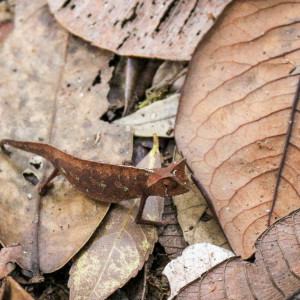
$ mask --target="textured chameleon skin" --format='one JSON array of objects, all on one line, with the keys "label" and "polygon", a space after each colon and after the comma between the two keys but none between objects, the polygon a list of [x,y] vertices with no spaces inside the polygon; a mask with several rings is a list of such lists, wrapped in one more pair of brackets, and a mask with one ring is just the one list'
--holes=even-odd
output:
[{"label": "textured chameleon skin", "polygon": [[3,151],[7,154],[9,153],[3,145],[8,145],[25,151],[34,153],[43,157],[50,161],[54,168],[53,172],[42,186],[46,186],[53,178],[59,175],[63,175],[75,188],[89,197],[98,200],[112,203],[144,196],[149,196],[153,195],[160,196],[172,196],[184,193],[189,190],[189,182],[184,170],[185,164],[185,159],[177,163],[173,163],[166,168],[157,168],[152,170],[137,168],[128,166],[108,164],[81,159],[66,153],[48,144],[5,139],[0,141],[0,145]]}]

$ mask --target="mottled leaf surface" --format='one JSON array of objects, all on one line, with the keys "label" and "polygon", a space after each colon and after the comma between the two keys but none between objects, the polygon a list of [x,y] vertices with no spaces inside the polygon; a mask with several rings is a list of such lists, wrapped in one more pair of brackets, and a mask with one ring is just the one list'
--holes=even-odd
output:
[{"label": "mottled leaf surface", "polygon": [[[179,149],[187,160],[198,186],[211,203],[227,237],[235,253],[245,258],[253,253],[255,240],[267,227],[268,216],[275,197],[276,201],[271,223],[299,208],[300,145],[299,104],[296,109],[294,122],[290,122],[293,103],[299,77],[297,67],[300,63],[299,39],[300,1],[267,0],[269,1],[236,1],[227,8],[212,30],[199,45],[192,60],[184,87],[175,129],[175,135]],[[290,138],[287,133],[290,123],[292,130]],[[278,176],[281,162],[283,167],[282,174]],[[277,196],[275,196],[275,185],[279,187]],[[286,143],[287,149],[283,151]]]},{"label": "mottled leaf surface", "polygon": [[[92,239],[82,252],[71,268],[69,281],[70,293],[70,299],[74,300],[95,299],[99,300],[105,299],[116,290],[124,285],[130,278],[134,277],[144,264],[152,250],[157,239],[157,228],[151,225],[140,225],[135,223],[135,218],[139,204],[139,199],[134,199],[120,202],[114,205],[104,220],[101,227],[97,231]],[[145,219],[159,220],[163,207],[163,198],[152,196],[147,200],[143,215]],[[150,168],[151,151],[137,166],[141,168]],[[156,153],[154,157],[155,161],[154,168],[160,167],[160,154]]]},{"label": "mottled leaf surface", "polygon": [[[291,295],[299,288],[300,282],[300,210],[297,210],[274,224],[263,233],[255,243],[256,252],[254,261],[250,262],[244,261],[237,257],[230,258],[209,271],[203,276],[184,288],[178,296],[177,300],[185,300],[244,299],[282,300]],[[299,299],[291,297],[287,299]]]},{"label": "mottled leaf surface", "polygon": [[[57,24],[43,1],[17,1],[15,28],[2,45],[0,52],[0,138],[12,138],[21,140],[46,142],[81,158],[116,163],[120,163],[131,158],[131,135],[118,126],[106,124],[98,119],[109,107],[106,98],[111,71],[109,64],[112,55],[73,37]],[[24,268],[31,271],[36,275],[41,271],[45,273],[59,269],[86,243],[107,212],[109,204],[95,201],[74,190],[65,179],[59,177],[54,180],[54,186],[44,198],[38,195],[36,184],[44,178],[51,170],[50,165],[37,156],[11,148],[12,154],[8,157],[0,153],[0,240],[3,245],[20,244],[22,248],[22,255],[17,262]]]},{"label": "mottled leaf surface", "polygon": [[82,1],[73,0],[69,1],[59,0],[48,0],[49,5],[57,20],[61,24],[71,32],[79,36],[97,46],[114,52],[120,55],[133,56],[152,57],[171,60],[189,60],[197,44],[214,23],[216,19],[230,1],[231,0],[199,0],[182,1],[178,0],[139,1],[135,0],[125,1],[86,0]]}]

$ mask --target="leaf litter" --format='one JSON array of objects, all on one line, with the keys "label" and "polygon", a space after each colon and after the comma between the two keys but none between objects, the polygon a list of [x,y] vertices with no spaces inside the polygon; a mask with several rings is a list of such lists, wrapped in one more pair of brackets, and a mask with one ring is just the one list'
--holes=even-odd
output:
[{"label": "leaf litter", "polygon": [[300,280],[300,245],[299,240],[300,226],[300,211],[298,209],[275,223],[264,232],[258,239],[255,244],[255,255],[251,261],[245,261],[238,257],[233,257],[224,261],[181,290],[177,298],[179,300],[188,300],[241,299],[258,299],[275,300],[287,299],[299,288]]},{"label": "leaf litter", "polygon": [[[131,278],[135,276],[142,267],[152,251],[157,240],[157,228],[145,225],[139,225],[134,222],[139,204],[139,199],[121,201],[114,205],[93,237],[81,253],[71,269],[69,282],[70,292],[70,299],[78,300],[81,299],[105,299],[116,290],[127,282]],[[163,197],[152,196],[147,202],[144,211],[144,215],[149,219],[160,220],[163,207]],[[154,167],[160,167],[160,153],[150,152],[137,166],[141,168],[149,168],[152,154],[154,161]]]},{"label": "leaf litter", "polygon": [[[187,162],[199,189],[211,204],[226,236],[234,252],[245,259],[253,255],[255,239],[267,228],[270,218],[271,223],[299,208],[299,151],[299,105],[294,101],[299,75],[293,73],[299,64],[299,40],[297,36],[300,6],[298,1],[268,1],[237,1],[228,6],[214,27],[199,45],[193,57],[183,90],[175,127],[175,136],[180,152],[187,158]],[[295,120],[291,120],[291,114],[295,110]],[[276,203],[273,212],[271,203]]]},{"label": "leaf litter", "polygon": [[[0,55],[2,79],[0,83],[1,106],[0,110],[1,120],[1,137],[49,142],[72,154],[91,160],[98,160],[121,164],[123,160],[130,160],[132,149],[132,135],[119,126],[108,124],[99,120],[108,107],[106,96],[112,71],[108,64],[113,55],[95,48],[72,36],[56,24],[44,2],[27,2],[21,1],[16,3],[16,27],[3,44]],[[63,266],[88,240],[107,212],[109,205],[89,199],[76,191],[62,178],[57,178],[50,193],[41,199],[36,188],[21,175],[26,168],[31,169],[40,182],[49,171],[49,164],[44,162],[42,167],[37,169],[29,163],[32,155],[17,150],[13,152],[10,160],[1,154],[0,167],[1,194],[0,209],[2,217],[0,224],[0,240],[5,245],[19,243],[22,247],[22,255],[17,261],[20,266],[36,275],[52,272]],[[97,76],[101,76],[101,82],[94,83]],[[21,9],[25,5],[27,9]]]}]

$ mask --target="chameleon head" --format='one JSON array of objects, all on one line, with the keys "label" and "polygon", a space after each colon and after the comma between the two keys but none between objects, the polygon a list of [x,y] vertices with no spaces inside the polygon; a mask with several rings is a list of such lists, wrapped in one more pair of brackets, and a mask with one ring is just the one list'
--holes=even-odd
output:
[{"label": "chameleon head", "polygon": [[154,169],[152,174],[150,175],[147,183],[152,195],[163,196],[173,196],[185,193],[189,191],[190,187],[188,178],[185,173],[185,158],[178,163],[172,163],[169,167],[165,168]]}]

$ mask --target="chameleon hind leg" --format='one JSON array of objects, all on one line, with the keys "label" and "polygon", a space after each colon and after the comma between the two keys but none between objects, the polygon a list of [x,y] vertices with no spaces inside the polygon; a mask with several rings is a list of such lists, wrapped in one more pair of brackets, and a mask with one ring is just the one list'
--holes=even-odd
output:
[{"label": "chameleon hind leg", "polygon": [[52,187],[53,183],[50,181],[52,180],[59,175],[59,170],[58,168],[54,168],[50,175],[45,179],[45,181],[40,184],[38,190],[39,194],[42,196],[46,194],[48,190]]}]

